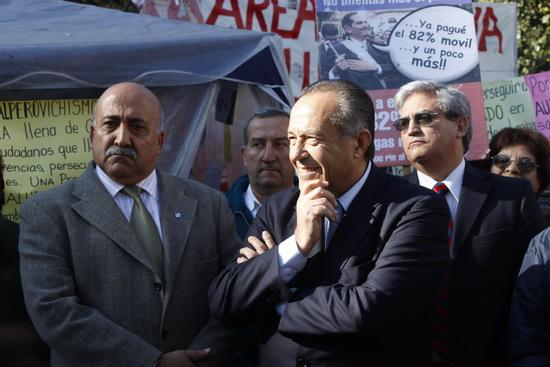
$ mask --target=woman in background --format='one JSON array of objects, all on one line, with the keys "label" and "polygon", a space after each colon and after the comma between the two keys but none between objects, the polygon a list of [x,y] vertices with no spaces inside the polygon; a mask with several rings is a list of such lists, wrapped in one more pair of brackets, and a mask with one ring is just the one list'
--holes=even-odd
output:
[{"label": "woman in background", "polygon": [[539,193],[543,192],[550,182],[550,145],[547,138],[542,134],[534,130],[522,128],[505,128],[496,134],[490,141],[488,157],[492,160],[491,172],[500,175],[512,177],[521,177],[527,179],[531,182],[534,192]]},{"label": "woman in background", "polygon": [[548,224],[550,224],[550,193],[544,191],[550,183],[550,144],[547,138],[539,132],[531,129],[521,128],[505,128],[500,131],[491,139],[487,156],[491,172],[498,175],[526,178],[530,181],[534,191],[538,196],[538,202]]}]

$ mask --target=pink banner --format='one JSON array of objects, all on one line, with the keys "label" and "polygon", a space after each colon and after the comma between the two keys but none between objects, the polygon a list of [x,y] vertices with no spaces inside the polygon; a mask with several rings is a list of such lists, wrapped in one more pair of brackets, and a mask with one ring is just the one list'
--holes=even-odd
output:
[{"label": "pink banner", "polygon": [[548,138],[550,138],[550,71],[528,75],[524,77],[527,86],[532,99],[533,107],[535,114],[536,128]]}]

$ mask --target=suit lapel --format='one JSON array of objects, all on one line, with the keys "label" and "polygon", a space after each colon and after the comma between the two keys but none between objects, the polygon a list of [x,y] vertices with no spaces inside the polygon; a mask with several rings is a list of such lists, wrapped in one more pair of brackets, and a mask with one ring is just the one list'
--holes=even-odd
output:
[{"label": "suit lapel", "polygon": [[122,212],[96,176],[94,169],[95,165],[91,163],[78,180],[74,190],[73,195],[80,200],[76,202],[71,206],[82,218],[108,237],[117,245],[124,249],[125,251],[154,272],[154,268],[151,260],[145,250],[140,245],[129,223],[124,216]]},{"label": "suit lapel", "polygon": [[384,174],[373,163],[371,172],[365,183],[351,204],[335,232],[330,245],[326,253],[327,262],[341,264],[340,269],[346,265],[346,261],[358,246],[364,245],[364,239],[371,228],[376,218],[377,209],[384,192]]},{"label": "suit lapel", "polygon": [[188,242],[188,239],[193,223],[198,204],[196,199],[185,194],[185,187],[180,184],[176,185],[172,183],[170,177],[159,173],[159,185],[161,196],[161,223],[163,234],[164,256],[166,287],[167,292],[166,296],[166,300],[168,300],[174,281],[177,268]]},{"label": "suit lapel", "polygon": [[466,164],[458,207],[456,215],[456,222],[454,225],[454,237],[451,258],[455,259],[459,251],[462,246],[479,214],[481,208],[485,202],[491,189],[491,181],[486,178],[489,173],[485,174]]}]

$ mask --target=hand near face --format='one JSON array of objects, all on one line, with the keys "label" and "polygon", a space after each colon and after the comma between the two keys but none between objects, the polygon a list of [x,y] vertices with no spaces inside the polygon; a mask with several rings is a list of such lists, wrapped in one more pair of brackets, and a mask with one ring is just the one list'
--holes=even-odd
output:
[{"label": "hand near face", "polygon": [[272,248],[276,245],[274,239],[268,231],[262,231],[262,239],[254,236],[249,236],[247,239],[249,243],[253,246],[253,249],[246,247],[241,248],[238,252],[242,255],[237,259],[237,263],[242,263],[247,261],[250,259],[262,254]]},{"label": "hand near face", "polygon": [[335,196],[327,189],[329,182],[319,179],[307,181],[300,185],[300,194],[296,206],[296,215],[297,219],[296,223],[295,238],[300,251],[305,257],[309,254],[317,242],[321,241],[321,233],[325,216],[332,221],[337,221],[337,216],[336,212],[337,202]]},{"label": "hand near face", "polygon": [[195,366],[194,362],[200,361],[208,356],[210,352],[210,347],[205,349],[191,350],[176,350],[171,352],[165,353],[161,355],[157,362],[156,367],[191,367]]}]

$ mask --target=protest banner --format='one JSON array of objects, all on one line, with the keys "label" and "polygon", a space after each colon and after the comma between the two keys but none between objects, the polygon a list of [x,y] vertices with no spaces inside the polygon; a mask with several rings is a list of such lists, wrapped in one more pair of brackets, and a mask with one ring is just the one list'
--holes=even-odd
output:
[{"label": "protest banner", "polygon": [[485,115],[488,126],[488,138],[489,140],[501,130],[507,127],[536,129],[535,115],[534,113],[532,99],[527,86],[523,77],[514,78],[488,83],[483,83],[483,97],[485,108]]},{"label": "protest banner", "polygon": [[55,100],[36,100],[0,101],[0,153],[4,159],[5,203],[2,212],[7,219],[19,221],[19,206],[26,199],[35,193],[61,184],[69,180],[79,177],[91,159],[91,148],[89,136],[95,99],[57,99]]},{"label": "protest banner", "polygon": [[527,86],[532,99],[533,110],[534,108],[536,128],[548,138],[550,138],[550,71],[540,73],[528,75],[524,77],[525,82]]},{"label": "protest banner", "polygon": [[517,76],[517,9],[515,3],[482,3],[478,2],[474,4],[474,15],[478,45],[478,50],[481,76],[482,82],[488,82],[513,78]]},{"label": "protest banner", "polygon": [[172,19],[185,20],[204,23],[222,27],[245,29],[276,33],[282,38],[286,65],[291,81],[291,88],[294,96],[299,96],[302,89],[318,79],[318,59],[315,41],[315,5],[314,0],[193,0],[132,0],[140,9],[140,13]]},{"label": "protest banner", "polygon": [[317,0],[318,29],[321,36],[319,46],[320,74],[323,78],[350,80],[367,90],[375,102],[376,116],[376,164],[383,166],[407,164],[402,148],[399,134],[391,128],[391,122],[398,117],[393,105],[393,97],[398,87],[411,80],[428,79],[450,84],[462,90],[469,98],[472,108],[474,134],[467,158],[477,159],[483,156],[487,148],[486,122],[484,118],[474,21],[470,2],[462,0],[448,1],[418,1],[358,2],[347,0]]}]

